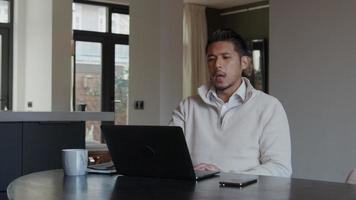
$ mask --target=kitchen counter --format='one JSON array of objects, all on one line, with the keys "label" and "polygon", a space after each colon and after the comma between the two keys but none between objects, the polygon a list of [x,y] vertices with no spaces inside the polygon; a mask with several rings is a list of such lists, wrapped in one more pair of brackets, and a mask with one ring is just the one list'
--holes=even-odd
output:
[{"label": "kitchen counter", "polygon": [[10,122],[43,121],[114,121],[115,116],[115,112],[19,112],[5,111],[1,111],[0,114],[0,122]]}]

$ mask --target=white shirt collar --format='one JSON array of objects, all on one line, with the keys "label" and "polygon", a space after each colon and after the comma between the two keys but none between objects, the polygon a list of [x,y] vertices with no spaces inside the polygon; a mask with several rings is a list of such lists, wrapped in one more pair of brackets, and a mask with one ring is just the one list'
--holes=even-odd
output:
[{"label": "white shirt collar", "polygon": [[[231,96],[228,101],[229,103],[233,97],[236,101],[236,99],[241,98],[242,102],[244,102],[246,97],[246,84],[244,80],[245,79],[241,79],[242,81],[239,87]],[[207,98],[214,101],[213,99],[215,99],[217,101],[224,103],[221,99],[217,96],[215,88],[212,86],[209,90],[207,94]]]}]

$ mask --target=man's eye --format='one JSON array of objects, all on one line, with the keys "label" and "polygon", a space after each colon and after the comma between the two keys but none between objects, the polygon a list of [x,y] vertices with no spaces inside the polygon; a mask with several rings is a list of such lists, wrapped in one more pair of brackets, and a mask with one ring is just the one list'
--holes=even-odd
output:
[{"label": "man's eye", "polygon": [[230,56],[223,56],[224,59],[228,59],[232,57]]},{"label": "man's eye", "polygon": [[207,59],[208,61],[212,61],[215,60],[215,57],[208,57]]}]

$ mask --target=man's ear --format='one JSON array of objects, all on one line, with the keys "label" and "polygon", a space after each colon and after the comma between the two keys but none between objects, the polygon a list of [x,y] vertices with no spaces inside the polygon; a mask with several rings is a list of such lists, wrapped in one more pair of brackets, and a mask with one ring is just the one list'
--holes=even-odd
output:
[{"label": "man's ear", "polygon": [[251,62],[251,58],[248,56],[242,56],[241,59],[241,69],[244,70],[248,68]]}]

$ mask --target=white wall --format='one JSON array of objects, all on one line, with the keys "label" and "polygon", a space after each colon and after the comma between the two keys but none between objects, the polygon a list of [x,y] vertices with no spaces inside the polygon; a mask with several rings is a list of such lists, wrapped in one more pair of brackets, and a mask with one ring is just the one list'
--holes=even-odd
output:
[{"label": "white wall", "polygon": [[[169,3],[164,0],[152,0],[148,1],[134,0],[130,0],[130,49],[129,108],[129,124],[168,124],[172,111],[178,104],[182,96],[182,91],[181,87],[182,81],[182,0],[169,1]],[[145,110],[135,110],[133,106],[135,100],[145,100]]]},{"label": "white wall", "polygon": [[72,75],[71,60],[72,50],[71,46],[72,34],[72,0],[53,0],[52,31],[52,73],[51,77],[52,85],[52,91],[51,95],[52,101],[52,111],[70,111],[72,87]]},{"label": "white wall", "polygon": [[337,1],[333,0],[270,0],[270,93],[280,99],[284,105],[290,122],[292,143],[293,177],[318,179],[343,182],[351,169],[356,167],[356,149],[355,145],[356,139],[356,91],[355,87],[356,77],[356,28],[354,20],[356,16],[356,1],[352,0]]},{"label": "white wall", "polygon": [[183,94],[183,83],[182,85],[183,77],[183,7],[182,0],[169,1],[161,0],[160,19],[161,20],[160,27],[160,98],[160,124],[165,125],[169,123],[173,111],[177,106],[182,98]]},{"label": "white wall", "polygon": [[14,43],[13,64],[13,110],[25,110],[25,54],[25,50],[26,44],[25,40],[26,20],[26,13],[27,1],[24,1],[20,4],[15,2],[14,11],[15,14],[14,19],[14,30],[13,32],[14,37],[13,45]]},{"label": "white wall", "polygon": [[28,0],[26,6],[26,14],[25,21],[26,25],[25,34],[25,54],[23,58],[25,61],[24,72],[25,70],[25,102],[32,101],[33,103],[33,110],[51,110],[51,98],[49,94],[51,94],[51,77],[52,47],[52,17],[52,1],[34,0]]},{"label": "white wall", "polygon": [[[71,78],[70,42],[71,38],[71,0],[52,0],[48,1],[38,0],[25,0],[27,1],[15,2],[14,31],[14,74],[13,111],[49,111],[53,110],[58,111],[66,111],[70,110]],[[28,108],[27,104],[30,100],[33,104],[33,108]]]}]

